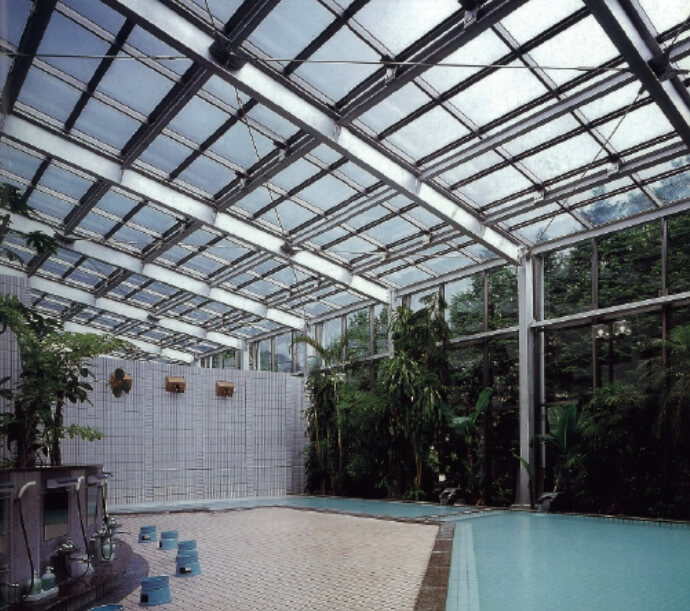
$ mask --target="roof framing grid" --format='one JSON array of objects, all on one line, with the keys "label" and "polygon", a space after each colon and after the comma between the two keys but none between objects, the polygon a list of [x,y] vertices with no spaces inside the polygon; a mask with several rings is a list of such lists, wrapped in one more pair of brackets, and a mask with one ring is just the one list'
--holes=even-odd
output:
[{"label": "roof framing grid", "polygon": [[[189,324],[179,320],[165,317],[155,317],[155,321],[146,310],[104,297],[96,297],[87,291],[35,276],[27,277],[30,288],[69,300],[83,306],[87,306],[141,322],[154,323],[158,326],[177,333],[182,333],[203,340],[238,349],[243,349],[247,346],[242,340],[224,334],[206,330],[196,325]],[[4,266],[0,266],[0,271],[5,272]]]},{"label": "roof framing grid", "polygon": [[[68,249],[87,257],[109,263],[129,272],[172,285],[192,293],[268,319],[291,328],[302,329],[306,323],[303,319],[278,309],[269,307],[262,303],[217,287],[213,287],[202,281],[154,263],[145,263],[134,256],[86,239],[77,239]],[[50,235],[56,234],[54,228],[46,224],[12,214],[13,225],[20,225],[27,231],[42,231]]]},{"label": "roof framing grid", "polygon": [[[192,363],[195,359],[194,355],[174,349],[165,347],[161,347],[151,343],[128,337],[120,337],[124,340],[128,342],[140,350],[144,352],[162,357],[168,359],[188,363]],[[63,325],[64,331],[78,333],[91,333],[103,335],[104,331],[100,329],[78,323],[68,322]]]},{"label": "roof framing grid", "polygon": [[690,97],[684,85],[670,67],[669,59],[646,26],[635,5],[628,0],[583,0],[586,5],[622,55],[686,145],[690,147]]},{"label": "roof framing grid", "polygon": [[[502,257],[512,262],[519,262],[522,250],[520,245],[493,228],[486,226],[479,217],[462,207],[459,202],[419,179],[417,175],[352,130],[340,124],[329,114],[256,66],[246,63],[238,69],[224,66],[214,55],[211,48],[227,54],[223,49],[224,41],[217,42],[213,36],[189,21],[181,20],[176,12],[158,0],[144,3],[134,0],[105,0],[106,4],[119,11],[178,50],[211,69],[219,76],[263,103],[361,166],[398,191],[460,229]],[[303,256],[303,264],[311,257]]]}]

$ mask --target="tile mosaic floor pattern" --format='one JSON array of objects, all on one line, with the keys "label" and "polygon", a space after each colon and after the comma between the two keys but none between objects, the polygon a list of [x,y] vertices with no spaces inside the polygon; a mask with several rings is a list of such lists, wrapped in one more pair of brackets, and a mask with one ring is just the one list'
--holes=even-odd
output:
[{"label": "tile mosaic floor pattern", "polygon": [[[149,562],[149,575],[170,575],[172,603],[156,607],[165,610],[232,611],[332,609],[402,610],[413,609],[438,531],[437,526],[282,508],[268,507],[240,511],[122,515],[123,529],[129,533],[120,536]],[[159,550],[157,542],[138,544],[137,539],[140,525],[157,525],[157,536],[164,530],[178,530],[180,540],[196,539],[202,575],[187,578],[174,576],[176,551]],[[139,609],[139,587],[120,602],[128,609]]]}]

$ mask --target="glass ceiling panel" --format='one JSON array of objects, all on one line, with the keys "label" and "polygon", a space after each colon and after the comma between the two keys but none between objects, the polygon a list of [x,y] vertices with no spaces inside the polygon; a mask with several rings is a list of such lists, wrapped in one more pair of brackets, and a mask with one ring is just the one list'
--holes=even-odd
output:
[{"label": "glass ceiling panel", "polygon": [[[587,167],[595,158],[602,147],[588,134],[581,134],[563,142],[559,143],[522,160],[521,163],[534,173],[540,180],[545,181],[580,167]],[[605,152],[599,155],[605,157]]]},{"label": "glass ceiling panel", "polygon": [[363,114],[358,119],[376,131],[380,132],[397,121],[403,118],[424,104],[429,102],[431,98],[413,83],[408,83]]},{"label": "glass ceiling panel", "polygon": [[450,184],[454,184],[489,168],[503,161],[503,158],[493,151],[489,151],[477,157],[473,158],[456,167],[455,167],[440,175],[440,178]]},{"label": "glass ceiling panel", "polygon": [[411,236],[417,233],[418,229],[409,223],[398,217],[394,217],[367,230],[366,233],[375,239],[385,244],[398,241]]},{"label": "glass ceiling panel", "polygon": [[215,245],[209,248],[207,252],[228,262],[228,263],[236,260],[252,251],[226,239],[219,242]]},{"label": "glass ceiling panel", "polygon": [[[258,160],[266,155],[275,148],[274,142],[265,136],[257,130],[252,129],[251,137],[247,127],[244,123],[239,122],[230,129],[211,146],[210,150],[223,156],[229,160],[234,162],[246,169],[255,164]],[[259,159],[257,157],[254,146],[258,149]]]},{"label": "glass ceiling panel", "polygon": [[226,23],[242,3],[242,0],[193,0],[197,5],[205,11],[210,10],[212,15],[220,20],[221,22]]},{"label": "glass ceiling panel", "polygon": [[563,237],[583,230],[582,224],[577,221],[569,214],[565,213],[540,221],[517,230],[518,234],[531,243],[536,243],[543,242]]},{"label": "glass ceiling panel", "polygon": [[286,140],[295,133],[298,129],[294,124],[262,105],[256,105],[248,114],[249,117],[266,127],[271,131]]},{"label": "glass ceiling panel", "polygon": [[584,105],[579,107],[579,111],[583,113],[585,117],[591,121],[622,108],[626,108],[636,99],[640,86],[639,81],[635,81],[604,96],[598,96],[592,101]]},{"label": "glass ceiling panel", "polygon": [[329,249],[329,251],[345,258],[346,259],[351,260],[364,254],[377,251],[379,247],[357,236],[352,236]]},{"label": "glass ceiling panel", "polygon": [[56,218],[62,220],[72,211],[73,207],[71,204],[48,194],[38,190],[34,190],[28,200],[28,205],[40,212],[47,214]]},{"label": "glass ceiling panel", "polygon": [[311,184],[299,192],[299,197],[320,208],[326,210],[352,196],[355,192],[353,189],[341,181],[329,175],[328,175]]},{"label": "glass ceiling panel", "polygon": [[425,261],[424,265],[439,275],[452,272],[463,268],[473,264],[474,261],[460,253],[451,254],[441,255],[432,259]]},{"label": "glass ceiling panel", "polygon": [[304,223],[314,218],[314,214],[308,211],[303,207],[289,200],[280,204],[277,208],[277,215],[275,209],[270,210],[265,214],[261,218],[289,232]]},{"label": "glass ceiling panel", "polygon": [[301,282],[311,277],[311,276],[305,273],[293,266],[286,266],[281,269],[268,276],[266,278],[291,286],[296,282]]},{"label": "glass ceiling panel", "polygon": [[639,190],[637,189],[613,196],[603,200],[590,204],[579,209],[579,212],[589,221],[594,225],[598,225],[622,219],[637,213],[654,207],[653,203]]},{"label": "glass ceiling panel", "polygon": [[551,0],[532,0],[511,13],[502,20],[502,25],[506,27],[514,38],[521,44],[523,44],[541,32],[550,27],[574,12],[583,7],[581,0],[559,0],[555,2]]},{"label": "glass ceiling panel", "polygon": [[379,204],[368,209],[347,220],[348,225],[356,229],[360,229],[365,226],[375,222],[391,213]]},{"label": "glass ceiling panel", "polygon": [[[618,152],[658,136],[671,132],[672,127],[659,108],[653,104],[649,104],[628,114],[611,138],[610,142]],[[602,134],[611,134],[619,119],[613,119],[599,128]]]},{"label": "glass ceiling panel", "polygon": [[341,155],[336,151],[324,144],[321,144],[312,151],[311,155],[315,157],[328,164],[331,164],[341,158]]},{"label": "glass ceiling panel", "polygon": [[210,194],[214,194],[227,184],[232,181],[235,176],[234,172],[228,168],[202,155],[192,163],[180,174],[178,178],[198,187]]},{"label": "glass ceiling panel", "polygon": [[680,173],[660,180],[650,184],[650,187],[656,196],[665,203],[669,203],[685,199],[690,198],[690,171],[687,170]]},{"label": "glass ceiling panel", "polygon": [[[490,29],[478,36],[440,62],[442,64],[493,64],[510,51],[509,47],[498,38]],[[440,92],[444,92],[479,71],[480,67],[440,67],[431,68],[425,71],[422,78]]]},{"label": "glass ceiling panel", "polygon": [[604,195],[633,186],[632,181],[625,176],[581,193],[571,195],[566,199],[567,203],[572,205],[581,202],[595,198],[599,198]]},{"label": "glass ceiling panel", "polygon": [[215,238],[215,235],[209,232],[202,229],[199,229],[185,238],[181,243],[185,245],[194,246],[201,246],[205,245],[213,239]]},{"label": "glass ceiling panel", "polygon": [[[686,2],[682,0],[673,1],[665,0],[639,0],[640,5],[649,18],[659,34],[668,30],[687,19],[689,10]],[[677,38],[681,40],[690,35],[690,31],[687,30]]]},{"label": "glass ceiling panel", "polygon": [[[38,50],[39,54],[73,55],[88,56],[100,56],[107,53],[109,46],[106,42],[59,13],[54,12],[42,39]],[[85,83],[89,81],[100,62],[99,59],[76,58],[70,57],[46,57],[42,59],[49,64],[75,77]]]},{"label": "glass ceiling panel", "polygon": [[57,261],[51,258],[44,262],[39,269],[42,272],[46,274],[61,277],[69,271],[70,268],[71,267],[59,261]]},{"label": "glass ceiling panel", "polygon": [[420,221],[425,227],[430,228],[444,222],[441,219],[424,208],[419,206],[405,213],[410,216],[414,219]]},{"label": "glass ceiling panel", "polygon": [[276,199],[278,195],[274,193],[272,198],[267,189],[265,188],[255,188],[254,190],[242,199],[233,205],[243,209],[251,213],[255,213],[270,203],[271,203],[272,199]]},{"label": "glass ceiling panel", "polygon": [[338,171],[352,179],[360,185],[364,187],[368,187],[378,182],[377,178],[359,166],[352,162],[349,162],[339,168]]},{"label": "glass ceiling panel", "polygon": [[[67,84],[35,67],[30,68],[17,100],[55,119],[63,124],[70,115],[81,95],[79,91]],[[50,95],[45,95],[48,90]]]},{"label": "glass ceiling panel", "polygon": [[0,160],[2,160],[2,167],[19,176],[29,179],[33,178],[34,175],[41,163],[41,159],[35,156],[31,155],[9,145],[4,142],[0,142]]},{"label": "glass ceiling panel", "polygon": [[233,86],[216,75],[212,75],[204,85],[202,89],[206,92],[214,96],[220,100],[225,104],[229,105],[236,109],[237,107],[237,97],[239,97],[241,104],[246,104],[251,98],[244,93]]},{"label": "glass ceiling panel", "polygon": [[[137,26],[131,32],[127,40],[127,44],[133,46],[136,50],[145,55],[158,57],[165,56],[180,56],[177,51],[141,28]],[[172,60],[157,60],[164,66],[180,75],[184,73],[191,65],[192,61],[188,59],[179,58]],[[91,3],[93,0],[83,0],[83,1]]]},{"label": "glass ceiling panel", "polygon": [[520,136],[502,145],[504,149],[514,156],[551,140],[566,133],[581,127],[580,123],[576,121],[572,114],[566,114],[543,125],[531,130]]},{"label": "glass ceiling panel", "polygon": [[[496,71],[470,87],[451,98],[451,102],[467,116],[480,126],[484,125],[502,116],[508,112],[544,94],[547,90],[529,70],[505,68]],[[523,66],[522,61],[512,61],[508,66]]]},{"label": "glass ceiling panel", "polygon": [[131,220],[132,222],[156,232],[156,233],[163,234],[177,223],[177,219],[165,213],[161,212],[150,206],[146,206],[134,215]]},{"label": "glass ceiling panel", "polygon": [[73,173],[58,167],[53,162],[44,172],[39,184],[69,196],[77,200],[81,198],[92,184],[92,182],[80,177]]},{"label": "glass ceiling panel", "polygon": [[167,78],[136,60],[132,60],[130,56],[124,53],[119,53],[118,58],[113,61],[99,84],[99,90],[105,93],[114,99],[148,116],[163,98],[172,86],[172,82]]},{"label": "glass ceiling panel", "polygon": [[107,233],[116,225],[116,222],[106,218],[92,211],[81,221],[78,230],[96,233],[100,237],[104,236]]},{"label": "glass ceiling panel", "polygon": [[[294,72],[333,100],[338,100],[351,90],[354,86],[376,70],[379,66],[368,64],[334,64],[304,63]],[[379,55],[354,34],[348,27],[343,27],[309,58],[315,60],[354,60],[374,62],[380,61]]]},{"label": "glass ceiling panel", "polygon": [[[282,0],[269,14],[247,40],[260,48],[270,57],[292,59],[320,34],[333,20],[333,14],[318,3],[310,0]],[[277,68],[278,64],[271,63],[270,65]]]},{"label": "glass ceiling panel", "polygon": [[469,184],[459,188],[459,192],[468,197],[476,204],[481,207],[485,206],[489,203],[516,192],[533,187],[532,182],[528,180],[525,176],[512,167],[509,166],[491,173]]},{"label": "glass ceiling panel", "polygon": [[205,140],[220,127],[223,123],[229,119],[229,115],[218,108],[197,96],[191,99],[173,119],[168,125],[171,129],[197,143],[201,143]]},{"label": "glass ceiling panel", "polygon": [[414,159],[419,159],[458,139],[467,134],[469,130],[442,107],[437,106],[392,134],[386,140],[400,149]]},{"label": "glass ceiling panel", "polygon": [[327,231],[318,233],[318,234],[310,238],[310,242],[311,242],[320,246],[323,246],[343,237],[349,233],[346,230],[340,227],[335,227]]},{"label": "glass ceiling panel", "polygon": [[402,287],[431,278],[431,276],[417,267],[412,266],[395,272],[383,277],[382,279]]},{"label": "glass ceiling panel", "polygon": [[149,235],[127,226],[123,226],[113,235],[111,239],[125,245],[127,248],[141,251],[146,246],[152,242],[154,238]]},{"label": "glass ceiling panel", "polygon": [[189,148],[164,135],[159,135],[140,156],[141,160],[158,168],[169,174],[182,163],[182,161],[188,157],[191,152]]},{"label": "glass ceiling panel", "polygon": [[89,273],[83,269],[79,268],[70,273],[66,280],[71,282],[87,286],[93,288],[101,281],[102,277]]},{"label": "glass ceiling panel", "polygon": [[115,215],[122,218],[130,212],[137,204],[137,202],[111,189],[100,199],[97,205],[97,208]]},{"label": "glass ceiling panel", "polygon": [[28,0],[13,0],[3,4],[3,21],[5,21],[4,27],[0,28],[0,36],[11,43],[16,47],[19,43],[23,31],[28,17],[32,8],[32,3]]},{"label": "glass ceiling panel", "polygon": [[189,260],[184,263],[184,266],[199,272],[205,275],[209,275],[215,272],[224,265],[223,264],[202,255],[199,255]]},{"label": "glass ceiling panel", "polygon": [[[588,66],[598,66],[618,56],[619,52],[598,24],[593,16],[588,16],[558,35],[548,40],[531,51],[530,56],[541,66],[569,67]],[[569,70],[550,70],[545,71],[558,86],[580,75],[581,71]],[[601,73],[599,78],[605,77],[606,73]]]},{"label": "glass ceiling panel", "polygon": [[391,2],[387,0],[371,0],[355,14],[355,20],[363,26],[396,55],[445,19],[461,8],[455,0],[436,0],[430,3],[425,3],[422,11],[416,2]]},{"label": "glass ceiling panel", "polygon": [[243,287],[243,289],[251,292],[258,296],[263,297],[267,296],[277,291],[279,287],[271,283],[264,280],[258,280],[248,285]]},{"label": "glass ceiling panel", "polygon": [[112,146],[117,150],[121,150],[139,126],[138,122],[111,107],[104,104],[94,98],[91,98],[77,120],[75,128],[80,131]]},{"label": "glass ceiling panel", "polygon": [[123,24],[125,19],[123,15],[105,5],[101,2],[95,2],[92,0],[61,0],[63,4],[74,9],[94,23],[113,34],[117,33]]},{"label": "glass ceiling panel", "polygon": [[320,171],[318,167],[302,158],[292,163],[285,169],[281,171],[270,179],[272,183],[288,191],[292,189]]}]

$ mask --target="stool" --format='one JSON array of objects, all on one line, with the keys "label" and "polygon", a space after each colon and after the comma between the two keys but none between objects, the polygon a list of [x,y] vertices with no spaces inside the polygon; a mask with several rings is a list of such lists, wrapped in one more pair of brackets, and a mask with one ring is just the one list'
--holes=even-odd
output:
[{"label": "stool", "polygon": [[198,558],[198,552],[195,550],[178,550],[176,558],[176,576],[181,577],[189,577],[201,574]]},{"label": "stool", "polygon": [[140,527],[139,537],[138,538],[138,542],[142,543],[143,542],[150,542],[156,539],[156,525],[150,526],[144,526]]},{"label": "stool", "polygon": [[143,578],[141,582],[140,606],[152,606],[171,603],[172,599],[169,586],[169,580],[168,576],[155,576]]},{"label": "stool", "polygon": [[172,549],[176,549],[178,545],[178,531],[162,531],[160,536],[159,547],[161,549],[167,550]]},{"label": "stool", "polygon": [[198,549],[197,548],[196,540],[188,540],[186,541],[180,541],[178,544],[178,552],[183,551],[194,550]]}]

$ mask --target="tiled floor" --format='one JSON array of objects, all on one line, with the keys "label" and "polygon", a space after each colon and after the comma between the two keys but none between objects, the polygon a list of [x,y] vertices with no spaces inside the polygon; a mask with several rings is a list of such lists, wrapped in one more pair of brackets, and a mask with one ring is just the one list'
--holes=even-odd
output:
[{"label": "tiled floor", "polygon": [[[438,530],[437,526],[273,507],[237,511],[176,513],[123,516],[123,529],[132,534],[121,536],[150,563],[149,575],[169,575],[173,602],[159,608],[166,609],[209,611],[328,609],[404,610],[413,609]],[[159,551],[157,543],[137,544],[139,526],[156,524],[158,536],[162,530],[177,530],[181,540],[196,539],[202,575],[186,578],[174,577],[176,551]],[[122,601],[126,609],[139,609],[139,587]]]}]

